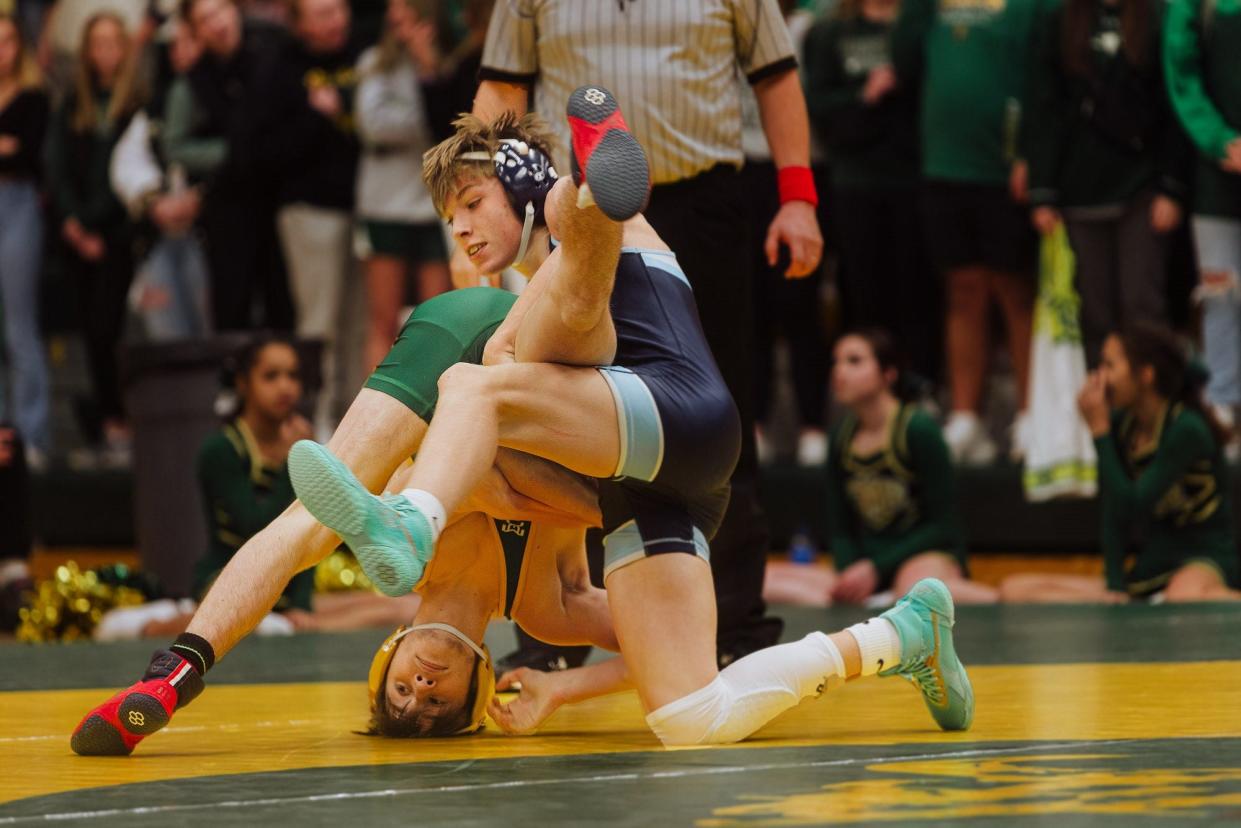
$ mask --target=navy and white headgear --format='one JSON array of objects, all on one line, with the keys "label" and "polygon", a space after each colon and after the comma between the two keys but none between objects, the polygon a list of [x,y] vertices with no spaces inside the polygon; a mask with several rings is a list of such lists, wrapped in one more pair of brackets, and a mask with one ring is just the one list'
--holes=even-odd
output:
[{"label": "navy and white headgear", "polygon": [[519,262],[524,258],[535,223],[545,224],[544,210],[546,198],[558,177],[549,157],[538,148],[513,138],[503,138],[493,157],[481,152],[464,153],[459,157],[463,160],[493,161],[497,177],[502,185],[519,220],[524,223],[520,246],[515,262]]}]

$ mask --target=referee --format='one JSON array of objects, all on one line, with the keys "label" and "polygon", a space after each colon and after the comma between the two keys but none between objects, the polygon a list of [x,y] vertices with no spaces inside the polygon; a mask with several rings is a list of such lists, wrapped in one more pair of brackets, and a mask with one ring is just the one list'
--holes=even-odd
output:
[{"label": "referee", "polygon": [[767,524],[758,502],[753,399],[754,349],[752,251],[764,229],[749,226],[738,174],[743,162],[738,71],[753,85],[778,178],[781,206],[763,238],[768,261],[775,266],[782,244],[790,250],[786,277],[801,278],[818,268],[822,246],[815,210],[817,199],[809,165],[809,123],[791,41],[777,0],[497,0],[486,39],[473,113],[487,119],[507,110],[525,113],[533,93],[536,108],[557,131],[562,148],[571,143],[563,113],[570,93],[583,83],[597,83],[610,89],[621,103],[628,124],[648,155],[654,188],[645,217],[673,250],[692,284],[706,336],[742,416],[743,443],[728,514],[712,545],[712,563],[719,609],[719,657],[721,665],[778,640],[780,620],[766,617],[761,592],[769,541]]}]

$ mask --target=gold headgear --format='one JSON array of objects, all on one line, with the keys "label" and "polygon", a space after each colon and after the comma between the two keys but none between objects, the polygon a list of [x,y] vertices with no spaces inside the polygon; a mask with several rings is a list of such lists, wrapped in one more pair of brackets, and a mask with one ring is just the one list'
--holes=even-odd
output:
[{"label": "gold headgear", "polygon": [[385,704],[385,679],[398,644],[405,635],[416,630],[435,629],[451,634],[472,649],[478,657],[475,668],[475,680],[477,691],[468,723],[453,735],[462,735],[480,731],[485,723],[487,706],[495,693],[495,673],[486,645],[478,645],[454,626],[437,622],[398,627],[382,644],[374,656],[368,675],[368,690],[370,701],[370,731],[377,731],[379,718],[379,705]]}]

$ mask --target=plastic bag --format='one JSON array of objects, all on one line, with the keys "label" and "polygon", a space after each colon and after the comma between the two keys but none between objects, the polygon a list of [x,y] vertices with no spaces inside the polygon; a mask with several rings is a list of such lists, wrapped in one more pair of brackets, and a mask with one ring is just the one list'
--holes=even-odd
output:
[{"label": "plastic bag", "polygon": [[1080,299],[1074,287],[1074,258],[1064,226],[1060,224],[1053,233],[1043,237],[1041,244],[1039,288],[1035,312],[1029,395],[1030,441],[1026,454],[1023,481],[1027,501],[1042,501],[1058,497],[1093,497],[1097,490],[1097,459],[1091,434],[1077,411],[1076,398],[1086,378],[1086,366],[1079,320]]}]

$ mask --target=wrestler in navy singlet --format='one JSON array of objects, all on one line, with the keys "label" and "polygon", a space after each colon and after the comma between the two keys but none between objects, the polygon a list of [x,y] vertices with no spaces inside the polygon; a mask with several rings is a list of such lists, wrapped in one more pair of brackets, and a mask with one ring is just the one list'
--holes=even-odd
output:
[{"label": "wrestler in navy singlet", "polygon": [[729,500],[729,480],[738,458],[741,440],[739,415],[704,337],[691,288],[672,252],[623,247],[611,300],[611,312],[617,336],[617,351],[613,366],[599,369],[612,388],[618,406],[621,430],[621,460],[614,479],[602,482],[600,492],[607,552],[607,573],[644,555],[683,551],[708,558],[707,543],[719,527]]}]

